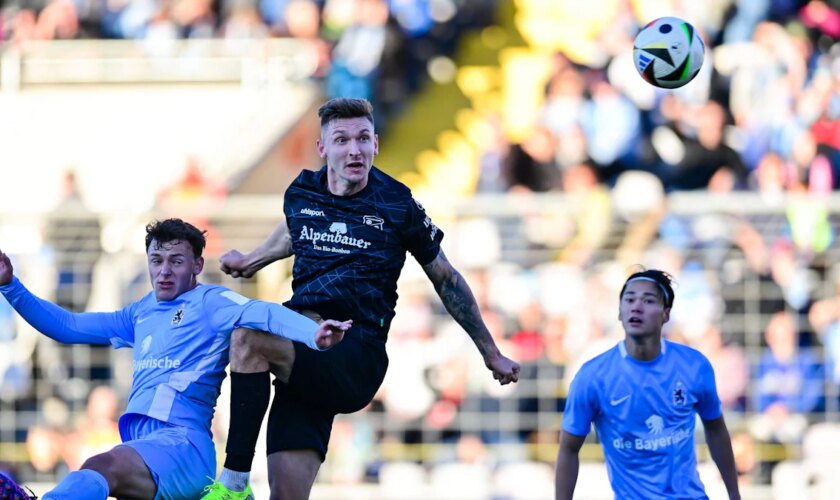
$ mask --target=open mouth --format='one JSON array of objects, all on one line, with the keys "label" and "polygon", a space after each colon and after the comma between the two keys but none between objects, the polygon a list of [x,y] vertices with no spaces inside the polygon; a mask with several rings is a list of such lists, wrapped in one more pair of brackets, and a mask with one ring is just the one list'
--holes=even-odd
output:
[{"label": "open mouth", "polygon": [[633,317],[635,318],[631,318],[628,320],[628,324],[635,326],[639,326],[643,323],[641,319],[637,318]]}]

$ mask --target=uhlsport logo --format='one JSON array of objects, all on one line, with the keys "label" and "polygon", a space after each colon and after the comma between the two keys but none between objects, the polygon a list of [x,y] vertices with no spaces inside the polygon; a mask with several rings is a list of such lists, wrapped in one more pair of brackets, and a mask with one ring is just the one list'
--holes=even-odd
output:
[{"label": "uhlsport logo", "polygon": [[317,210],[309,208],[305,208],[301,210],[300,209],[300,214],[307,215],[315,217],[324,217],[325,215],[324,211],[322,210]]}]

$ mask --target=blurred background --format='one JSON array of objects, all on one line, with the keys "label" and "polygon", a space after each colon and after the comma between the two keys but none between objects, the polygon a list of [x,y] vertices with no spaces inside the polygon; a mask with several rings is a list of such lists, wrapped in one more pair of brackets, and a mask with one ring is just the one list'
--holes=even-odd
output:
[{"label": "blurred background", "polygon": [[[115,310],[149,291],[143,244],[144,225],[153,218],[178,216],[210,231],[204,282],[225,284],[247,295],[280,302],[290,296],[290,262],[275,263],[250,280],[233,280],[221,274],[214,262],[226,249],[252,250],[282,218],[282,191],[302,168],[318,169],[316,108],[330,96],[366,97],[374,102],[381,149],[376,165],[409,185],[445,233],[445,253],[467,277],[498,344],[524,367],[518,385],[497,386],[468,338],[447,315],[421,269],[410,258],[400,282],[398,310],[387,345],[392,364],[382,389],[368,409],[338,418],[313,499],[553,498],[553,467],[567,386],[581,363],[615,344],[623,335],[616,319],[620,286],[635,263],[668,270],[679,283],[667,337],[698,348],[710,358],[716,374],[745,498],[837,498],[840,464],[840,195],[840,0],[84,0],[5,0],[0,11],[0,248],[12,255],[18,275],[34,292],[74,311]],[[115,420],[124,407],[132,376],[130,350],[56,344],[31,329],[0,299],[0,466],[41,494],[68,471],[119,441]],[[707,49],[704,67],[693,83],[674,91],[659,90],[642,81],[632,64],[632,40],[641,25],[665,15],[683,17],[703,34]],[[599,442],[592,433],[582,451],[578,498],[611,498]],[[698,432],[701,474],[712,498],[723,498],[723,486]],[[224,451],[228,390],[225,386],[213,425],[221,459]],[[258,498],[268,497],[263,447],[258,448],[254,476]]]}]

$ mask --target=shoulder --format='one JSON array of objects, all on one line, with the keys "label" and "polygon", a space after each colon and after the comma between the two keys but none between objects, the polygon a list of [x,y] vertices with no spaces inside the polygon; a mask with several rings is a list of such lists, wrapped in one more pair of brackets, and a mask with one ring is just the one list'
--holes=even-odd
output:
[{"label": "shoulder", "polygon": [[584,362],[580,369],[578,375],[583,374],[586,376],[600,376],[605,373],[611,371],[617,365],[620,360],[620,353],[617,346],[614,346]]},{"label": "shoulder", "polygon": [[705,355],[695,348],[679,343],[674,342],[667,340],[663,340],[667,349],[681,357],[691,358],[708,361]]},{"label": "shoulder", "polygon": [[373,166],[370,175],[368,188],[363,203],[374,203],[378,209],[379,214],[386,219],[395,223],[399,227],[405,228],[415,224],[423,224],[428,227],[425,209],[414,197],[409,187]]},{"label": "shoulder", "polygon": [[307,190],[315,188],[320,185],[322,174],[323,176],[327,167],[322,167],[316,170],[303,169],[293,181],[289,187],[291,189],[305,189]]},{"label": "shoulder", "polygon": [[711,368],[711,363],[705,355],[693,347],[665,340],[664,340],[667,350],[672,353],[673,357],[677,363],[678,362],[684,366],[696,366],[699,368]]},{"label": "shoulder", "polygon": [[373,184],[385,189],[397,196],[411,196],[411,189],[403,183],[392,177],[376,167],[371,167],[370,172],[370,180]]},{"label": "shoulder", "polygon": [[221,304],[230,303],[234,303],[238,305],[243,305],[252,300],[224,286],[218,285],[213,285],[203,284],[196,288],[196,292],[195,298],[205,304],[205,307],[215,307]]},{"label": "shoulder", "polygon": [[410,188],[401,182],[374,166],[371,169],[369,176],[369,182],[372,187],[383,195],[394,198],[405,198],[410,199],[412,195]]}]

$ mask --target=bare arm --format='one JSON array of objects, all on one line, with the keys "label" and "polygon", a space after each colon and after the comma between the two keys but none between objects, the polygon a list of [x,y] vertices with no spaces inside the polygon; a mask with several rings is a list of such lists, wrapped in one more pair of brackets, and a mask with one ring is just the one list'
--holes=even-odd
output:
[{"label": "bare arm", "polygon": [[579,436],[562,431],[561,436],[557,459],[555,475],[555,500],[572,500],[578,476],[579,468],[579,452],[585,440],[585,436]]},{"label": "bare arm", "polygon": [[712,420],[703,420],[706,439],[710,452],[712,458],[718,468],[729,495],[730,500],[737,500],[741,498],[739,490],[736,466],[730,436],[723,417]]},{"label": "bare arm", "polygon": [[502,385],[518,381],[520,365],[502,355],[486,326],[481,316],[478,305],[470,288],[462,276],[452,265],[441,250],[436,258],[431,262],[423,266],[424,271],[430,279],[448,312],[469,335],[475,344],[483,358],[486,366],[493,372],[494,376]]},{"label": "bare arm", "polygon": [[249,278],[261,269],[271,263],[288,257],[292,255],[292,245],[291,236],[284,220],[275,228],[265,241],[248,254],[243,254],[237,250],[231,250],[220,258],[220,267],[223,272],[237,278],[241,277]]}]

